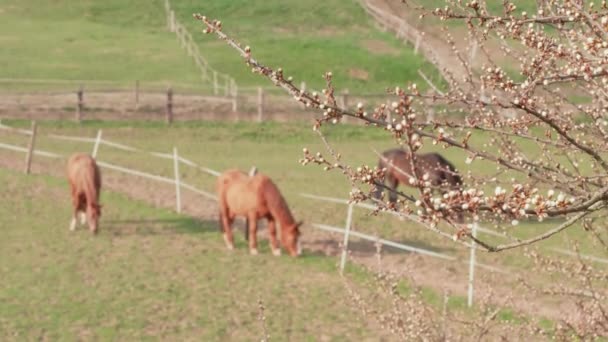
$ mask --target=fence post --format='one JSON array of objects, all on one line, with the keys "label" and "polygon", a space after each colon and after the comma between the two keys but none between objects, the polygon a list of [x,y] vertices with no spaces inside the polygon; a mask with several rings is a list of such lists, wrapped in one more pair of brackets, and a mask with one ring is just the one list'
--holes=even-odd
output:
[{"label": "fence post", "polygon": [[178,152],[176,147],[174,147],[173,152],[175,181],[176,191],[176,209],[177,213],[181,213],[181,189],[179,171],[179,161]]},{"label": "fence post", "polygon": [[476,57],[478,47],[478,43],[476,39],[475,38],[472,42],[472,46],[471,47],[469,64],[471,65],[473,64]]},{"label": "fence post", "polygon": [[232,110],[235,114],[237,112],[238,108],[237,95],[238,97],[238,89],[236,84],[233,79],[231,82],[232,86]]},{"label": "fence post", "polygon": [[99,146],[101,141],[102,134],[102,130],[100,129],[99,129],[97,134],[93,150],[92,155],[92,156],[95,160],[98,153]]},{"label": "fence post", "polygon": [[262,87],[258,87],[258,100],[257,109],[258,119],[257,117],[258,122],[262,122],[263,120],[263,106],[264,98],[263,89]]},{"label": "fence post", "polygon": [[166,120],[169,125],[173,122],[173,91],[171,87],[168,87],[167,92],[166,116]]},{"label": "fence post", "polygon": [[175,12],[172,10],[170,11],[169,20],[169,28],[170,32],[175,32],[176,30]]},{"label": "fence post", "polygon": [[135,110],[137,111],[139,107],[139,80],[136,80],[135,85]]},{"label": "fence post", "polygon": [[76,120],[77,122],[81,122],[82,118],[82,113],[84,105],[83,97],[84,89],[83,91],[83,86],[82,84],[77,92],[77,103]]},{"label": "fence post", "polygon": [[347,217],[344,237],[343,244],[340,266],[340,273],[342,276],[344,269],[345,266],[347,255],[349,238],[352,221],[352,215],[354,203],[350,203],[348,207]]},{"label": "fence post", "polygon": [[[476,244],[473,240],[471,241],[470,258],[469,270],[468,291],[468,307],[471,307],[473,303],[473,292],[474,278],[475,260],[475,256]],[[476,238],[477,223],[473,223],[472,230],[472,236]]]},{"label": "fence post", "polygon": [[[426,99],[427,112],[426,123],[431,123],[435,118],[435,110],[433,106],[434,105],[433,101],[430,97]],[[430,89],[427,94],[428,95],[432,95],[432,91]]]},{"label": "fence post", "polygon": [[25,174],[29,174],[31,169],[31,163],[34,150],[35,142],[37,131],[37,125],[36,121],[32,121],[31,126],[31,137],[28,146],[28,150],[26,156]]},{"label": "fence post", "polygon": [[219,90],[218,87],[217,71],[213,71],[213,79],[214,95],[218,95]]},{"label": "fence post", "polygon": [[[348,107],[348,102],[349,90],[345,88],[341,95],[341,98],[342,106],[345,109],[349,108]],[[348,118],[347,116],[343,116],[342,119],[342,123],[347,123]]]},{"label": "fence post", "polygon": [[228,97],[230,94],[230,89],[229,91],[230,85],[230,81],[228,77],[229,76],[224,76],[225,81],[224,90],[224,96]]}]

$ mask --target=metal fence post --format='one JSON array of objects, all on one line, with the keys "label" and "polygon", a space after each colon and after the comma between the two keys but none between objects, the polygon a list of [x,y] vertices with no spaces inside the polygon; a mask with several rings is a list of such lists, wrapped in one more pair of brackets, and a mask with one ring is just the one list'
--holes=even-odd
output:
[{"label": "metal fence post", "polygon": [[179,161],[178,152],[176,147],[175,146],[173,150],[174,170],[175,177],[176,197],[176,209],[177,213],[181,213],[181,189],[179,171]]},{"label": "metal fence post", "polygon": [[354,203],[350,203],[348,207],[347,217],[344,237],[343,246],[340,265],[340,274],[343,274],[347,256],[348,244],[352,221],[352,215]]},{"label": "metal fence post", "polygon": [[[472,239],[471,243],[470,256],[469,270],[468,293],[468,307],[471,307],[473,303],[474,281],[475,257],[476,243]],[[473,223],[471,235],[475,238],[477,229],[477,223]]]}]

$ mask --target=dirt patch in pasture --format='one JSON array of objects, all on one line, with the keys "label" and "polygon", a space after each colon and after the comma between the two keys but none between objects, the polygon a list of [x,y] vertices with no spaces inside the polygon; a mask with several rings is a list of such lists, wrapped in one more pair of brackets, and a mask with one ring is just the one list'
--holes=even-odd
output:
[{"label": "dirt patch in pasture", "polygon": [[384,41],[378,40],[365,40],[361,43],[368,51],[374,54],[383,55],[398,56],[400,51],[396,48],[391,46]]},{"label": "dirt patch in pasture", "polygon": [[[448,261],[385,247],[379,255],[373,242],[353,239],[349,245],[349,257],[352,262],[361,264],[372,270],[388,270],[408,279],[412,279],[414,284],[431,288],[440,294],[446,291],[452,296],[466,297],[468,281],[468,265],[466,260]],[[524,277],[530,282],[534,282],[534,276],[521,270],[506,270],[509,274],[496,273],[480,268],[476,268],[475,293],[476,302],[481,299],[486,299],[494,305],[511,307],[517,311],[535,317],[540,316],[558,320],[564,312],[571,312],[574,308],[572,303],[560,302],[549,296],[539,296],[518,283],[517,278]],[[104,188],[124,194],[133,199],[140,200],[160,208],[175,209],[175,190],[172,185],[149,181],[106,169],[102,170]],[[305,227],[302,244],[304,249],[309,253],[333,257],[340,255],[342,236]],[[217,203],[186,190],[182,194],[182,212],[199,219],[217,221]],[[46,174],[64,179],[64,159],[45,159],[35,157],[32,166],[32,172],[36,174]],[[0,167],[23,171],[23,154],[11,152],[0,151]],[[260,244],[267,244],[263,223],[260,228],[261,233],[259,238]],[[67,183],[65,194],[57,194],[58,199],[69,201],[69,194]],[[237,222],[235,228],[242,229],[243,224]],[[237,232],[237,239],[242,239],[242,234]],[[111,207],[110,203],[105,203],[107,210]],[[381,263],[377,258],[381,255]],[[103,217],[101,223],[103,230]]]},{"label": "dirt patch in pasture", "polygon": [[368,72],[365,70],[358,68],[351,68],[348,73],[351,78],[361,80],[368,80],[369,76],[369,72]]}]

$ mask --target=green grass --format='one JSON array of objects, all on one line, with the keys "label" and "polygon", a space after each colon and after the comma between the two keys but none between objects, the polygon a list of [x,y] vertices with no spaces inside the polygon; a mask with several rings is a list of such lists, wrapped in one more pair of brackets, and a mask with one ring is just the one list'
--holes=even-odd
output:
[{"label": "green grass", "polygon": [[85,228],[72,232],[67,230],[70,214],[68,190],[64,181],[42,176],[24,176],[20,173],[0,169],[0,184],[4,184],[0,218],[3,237],[0,242],[0,339],[4,341],[17,340],[137,340],[155,338],[166,340],[256,340],[262,337],[262,328],[258,319],[258,298],[263,299],[269,334],[276,340],[318,340],[324,338],[357,340],[376,337],[379,331],[356,318],[357,314],[349,306],[331,259],[308,255],[298,259],[271,257],[266,249],[259,257],[249,257],[240,241],[237,251],[230,253],[224,247],[215,222],[198,221],[127,199],[122,195],[105,191],[101,200],[105,204],[100,234],[94,238]]},{"label": "green grass", "polygon": [[[436,75],[432,67],[419,56],[414,55],[412,48],[404,45],[388,33],[380,33],[356,1],[318,0],[304,2],[264,1],[204,1],[172,0],[172,5],[176,11],[178,20],[189,27],[203,54],[213,68],[233,76],[241,87],[257,85],[270,85],[265,80],[251,73],[237,54],[215,38],[203,35],[198,24],[192,17],[192,13],[199,12],[223,20],[226,32],[232,34],[245,44],[251,45],[260,61],[274,67],[281,66],[298,81],[306,81],[310,87],[320,88],[325,84],[321,76],[325,71],[333,70],[337,86],[355,91],[383,92],[384,88],[419,80],[417,70],[422,67],[428,74]],[[200,79],[192,61],[179,46],[174,34],[167,31],[163,1],[122,1],[118,0],[100,1],[89,0],[76,3],[65,0],[41,3],[33,0],[4,0],[0,5],[0,41],[3,47],[0,53],[0,78],[56,79],[79,80],[111,80],[131,85],[136,79],[145,82],[175,82],[200,83]],[[382,46],[377,53],[369,52],[369,44]],[[2,88],[17,88],[16,84],[4,84]],[[362,77],[350,75],[358,72],[367,75]]]},{"label": "green grass", "polygon": [[[157,122],[102,122],[86,122],[81,126],[72,123],[48,121],[41,124],[40,132],[45,133],[55,132],[64,134],[94,137],[98,128],[103,128],[106,139],[151,151],[170,152],[174,146],[178,147],[180,155],[216,170],[236,168],[247,170],[254,165],[274,179],[284,193],[298,218],[304,219],[306,223],[324,223],[343,227],[346,214],[346,206],[315,201],[301,197],[299,193],[307,193],[346,198],[350,188],[349,182],[337,171],[326,172],[314,165],[303,167],[297,163],[302,156],[302,148],[307,147],[312,153],[319,151],[327,155],[325,148],[316,134],[307,125],[268,123],[263,124],[203,122],[182,122],[169,127]],[[415,245],[466,258],[468,250],[450,241],[442,239],[407,221],[403,222],[384,215],[373,217],[364,209],[355,209],[354,217],[355,229],[405,243]],[[341,125],[325,127],[324,131],[330,142],[342,155],[345,162],[352,165],[375,165],[378,161],[374,151],[382,151],[395,145],[380,129],[368,129],[356,126]],[[102,146],[99,152],[101,160],[153,173],[172,177],[173,167],[172,162],[144,155],[125,152]],[[579,226],[574,226],[563,233],[541,242],[538,246],[568,248],[572,242],[579,242],[582,253],[605,257],[598,250],[589,234]],[[441,150],[428,144],[424,150],[439,150],[463,172],[472,171],[479,175],[492,175],[495,171],[495,166],[489,162],[477,161],[470,165],[465,164],[465,155],[454,149]],[[524,269],[530,266],[530,260],[522,256],[521,249],[494,254],[480,253],[480,261],[494,265]],[[520,238],[528,238],[541,233],[559,224],[560,220],[548,220],[542,223],[531,221],[522,222],[516,227],[505,224],[509,233]],[[42,134],[38,140],[38,148],[67,155],[78,150],[91,151],[92,145],[52,140]],[[215,191],[214,178],[184,166],[181,171],[183,180],[207,191]],[[25,146],[28,140],[23,136],[7,135],[1,141]],[[476,134],[469,143],[480,146],[487,142],[488,136]],[[532,142],[522,140],[517,143],[528,152],[538,149]],[[494,243],[506,242],[481,233],[481,236]],[[520,176],[508,173],[500,177],[504,180]],[[491,193],[496,184],[491,182],[484,188]],[[8,124],[26,126],[25,122],[9,121]],[[494,228],[491,223],[482,223],[487,228]]]}]

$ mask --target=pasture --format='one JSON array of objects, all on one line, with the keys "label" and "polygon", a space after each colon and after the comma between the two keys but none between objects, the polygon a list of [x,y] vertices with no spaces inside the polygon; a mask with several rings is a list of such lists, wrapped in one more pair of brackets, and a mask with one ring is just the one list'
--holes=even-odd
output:
[{"label": "pasture", "polygon": [[[390,330],[407,320],[427,323],[460,339],[474,334],[465,321],[483,322],[494,312],[492,322],[499,326],[495,335],[518,339],[512,332],[529,323],[550,338],[564,312],[574,312],[574,305],[542,291],[557,282],[576,289],[580,279],[560,279],[560,274],[540,269],[529,252],[551,257],[556,263],[575,264],[580,261],[555,250],[577,248],[583,254],[604,259],[588,264],[603,271],[608,266],[595,238],[579,224],[530,247],[495,253],[477,252],[474,307],[466,308],[469,248],[433,233],[412,222],[356,207],[352,219],[353,230],[455,258],[451,262],[351,238],[345,276],[336,272],[343,235],[319,231],[314,224],[345,227],[347,205],[308,199],[305,194],[346,199],[353,185],[341,172],[298,163],[304,149],[332,158],[312,126],[313,112],[292,111],[275,97],[265,97],[270,110],[286,116],[291,122],[241,122],[263,105],[257,87],[268,83],[250,70],[234,52],[213,37],[203,35],[191,13],[197,12],[222,20],[225,31],[253,49],[256,58],[271,67],[282,67],[295,84],[305,80],[309,89],[324,88],[323,72],[333,71],[336,90],[350,89],[350,107],[361,99],[382,98],[384,89],[416,82],[423,91],[427,86],[417,73],[420,69],[439,86],[443,85],[435,68],[408,44],[381,30],[356,1],[314,0],[303,2],[268,1],[174,0],[170,2],[178,20],[187,27],[211,68],[235,78],[240,96],[258,99],[231,108],[230,115],[206,107],[219,121],[190,121],[187,115],[168,125],[159,121],[133,121],[126,113],[137,112],[148,120],[163,115],[166,107],[182,105],[180,87],[199,96],[209,95],[210,84],[201,83],[197,68],[168,29],[163,1],[53,1],[5,0],[0,5],[0,66],[0,91],[14,96],[12,102],[0,100],[1,124],[29,130],[28,114],[39,118],[35,149],[59,154],[57,160],[34,155],[33,175],[23,176],[23,153],[0,149],[0,340],[261,340],[269,335],[271,340],[393,340]],[[260,255],[250,257],[242,232],[242,221],[235,224],[236,251],[227,251],[219,231],[217,202],[183,189],[181,214],[176,214],[175,184],[159,183],[103,169],[102,212],[99,235],[94,237],[83,227],[70,233],[71,208],[65,173],[65,155],[93,151],[93,143],[57,139],[50,135],[93,138],[102,130],[104,140],[137,148],[136,152],[101,144],[96,160],[172,179],[176,166],[172,160],[152,157],[148,152],[171,154],[176,148],[180,156],[214,170],[258,168],[278,185],[297,220],[303,220],[302,234],[304,253],[301,258],[272,257],[264,223],[258,232]],[[158,107],[132,105],[132,94],[118,105],[111,102],[108,118],[86,92],[84,122],[51,121],[48,98],[39,94],[66,96],[71,101],[56,108],[66,118],[75,112],[73,88],[80,80],[96,82],[107,95],[140,81],[151,94],[172,84],[178,96],[173,104],[169,95],[155,93]],[[324,126],[321,131],[346,164],[377,166],[377,154],[396,145],[384,129],[354,125],[352,118],[348,123]],[[508,189],[515,181],[527,181],[523,175],[497,171],[496,165],[478,158],[467,164],[468,154],[426,141],[422,152],[440,152],[461,171],[466,186],[470,174],[487,179],[482,190],[491,194],[498,185]],[[482,219],[479,225],[498,234],[507,233],[515,240],[529,238],[547,231],[564,221],[489,222]],[[180,181],[214,194],[216,178],[200,170],[179,166]],[[492,143],[499,135],[474,131],[469,143],[487,151],[505,155]],[[0,143],[26,147],[30,137],[0,128]],[[533,140],[514,136],[510,148],[519,147],[533,157],[541,151]],[[462,24],[447,24],[460,46],[469,46]],[[408,11],[398,0],[368,0],[389,10]],[[388,294],[381,291],[381,270],[396,274]],[[443,36],[434,19],[425,19],[419,27],[432,29],[429,36]],[[505,243],[504,238],[479,231],[480,238],[493,244]],[[519,11],[534,12],[534,1],[516,1]],[[557,163],[567,161],[561,150],[550,151]],[[588,159],[579,160],[581,173],[591,173]],[[415,303],[404,316],[397,301]],[[468,132],[453,129],[454,138],[461,141]],[[499,1],[489,6],[492,13],[501,11]],[[543,137],[545,133],[532,128],[530,136]],[[599,278],[588,286],[606,287]],[[455,229],[441,226],[450,235]]]},{"label": "pasture", "polygon": [[4,341],[21,340],[137,340],[153,337],[168,340],[254,340],[263,338],[263,327],[259,319],[258,299],[263,301],[268,333],[275,340],[316,340],[342,338],[364,340],[383,333],[374,326],[359,320],[342,289],[342,281],[333,270],[333,260],[310,254],[298,259],[273,257],[263,242],[261,255],[251,259],[240,239],[236,251],[228,253],[219,237],[217,222],[208,219],[197,220],[127,198],[119,193],[104,191],[102,197],[104,208],[100,234],[94,238],[84,226],[73,232],[68,231],[70,205],[66,180],[45,176],[28,176],[2,168],[0,172],[0,182],[3,186],[0,224],[3,236],[0,243],[0,339]]},{"label": "pasture", "polygon": [[[98,129],[103,129],[104,139],[151,151],[169,153],[174,146],[178,148],[180,155],[217,171],[235,167],[246,171],[253,165],[273,178],[285,196],[297,220],[303,219],[304,248],[316,253],[336,255],[340,239],[315,230],[310,224],[321,223],[344,227],[347,206],[317,201],[302,197],[302,192],[346,199],[351,185],[338,171],[323,171],[321,167],[299,165],[303,147],[326,154],[325,148],[315,132],[303,124],[191,122],[175,124],[169,127],[159,123],[147,122],[85,122],[81,125],[65,122],[48,121],[41,124],[37,148],[65,155],[78,151],[90,151],[93,144],[59,141],[44,135],[50,133],[95,137]],[[464,262],[450,263],[386,249],[386,261],[399,271],[406,268],[415,273],[416,280],[438,294],[446,287],[445,278],[450,279],[448,288],[456,295],[463,296],[466,288],[466,261],[469,249],[437,236],[408,221],[402,221],[385,215],[371,216],[365,209],[354,209],[354,230],[438,252],[455,256]],[[344,161],[354,165],[376,165],[377,159],[374,150],[381,151],[395,145],[381,130],[344,125],[323,128],[330,143],[342,154]],[[173,162],[102,146],[97,155],[101,160],[147,172],[172,177]],[[528,277],[539,284],[552,281],[550,276],[529,271],[533,261],[518,250],[496,253],[479,253],[478,261],[505,271]],[[573,259],[555,253],[551,248],[569,249],[575,241],[583,253],[605,258],[597,253],[594,241],[580,226],[574,226],[564,233],[543,241],[535,247],[543,254],[569,260]],[[441,152],[464,174],[473,168],[477,173],[492,175],[496,168],[482,161],[466,164],[466,156],[452,149]],[[507,226],[507,232],[518,238],[532,237],[557,225],[560,221],[548,220],[542,223],[532,221],[522,222],[516,227]],[[170,208],[174,207],[174,194],[170,185],[158,185],[155,189],[136,194],[138,198]],[[215,190],[215,177],[192,169],[182,168],[180,172],[183,181],[210,192]],[[183,206],[201,219],[216,221],[216,205],[202,205],[201,198],[192,197]],[[506,285],[500,274],[482,270],[478,287],[508,290],[517,284]],[[375,250],[371,242],[353,243],[352,256],[366,264],[373,264]],[[27,137],[4,133],[3,142],[26,146]],[[37,158],[42,172],[56,170],[63,165]],[[489,137],[479,134],[470,140],[482,144]],[[497,243],[505,242],[499,238],[479,233],[487,240]],[[27,123],[20,121],[4,121],[13,126],[27,127]],[[18,158],[16,154],[0,151],[4,158]],[[498,182],[489,182],[485,190],[491,192]],[[510,183],[510,175],[505,175],[497,181]],[[482,222],[484,228],[495,229],[491,222]],[[442,151],[429,143],[425,150]],[[519,143],[534,148],[530,142],[524,140]],[[549,316],[552,310],[537,309]],[[122,181],[124,187],[129,188],[128,182]],[[243,235],[236,233],[237,239]]]},{"label": "pasture", "polygon": [[[274,1],[206,1],[172,0],[171,5],[176,12],[176,18],[188,27],[203,54],[214,69],[232,76],[240,87],[267,85],[261,78],[255,76],[225,44],[203,35],[199,26],[192,18],[192,13],[199,12],[222,19],[227,30],[238,35],[244,44],[254,46],[259,57],[271,66],[280,66],[297,81],[305,80],[310,87],[319,89],[325,84],[321,75],[328,70],[334,70],[336,84],[354,91],[381,93],[387,85],[402,84],[404,80],[420,80],[416,70],[423,68],[428,75],[434,75],[433,67],[420,56],[414,54],[412,47],[404,45],[389,33],[379,32],[360,6],[355,2],[313,0],[305,3]],[[136,81],[162,83],[187,83],[207,90],[209,85],[200,84],[200,78],[193,62],[179,46],[174,33],[168,32],[162,0],[150,1],[139,0],[126,2],[119,0],[74,3],[65,0],[43,3],[31,0],[5,0],[0,5],[0,31],[4,32],[0,38],[3,48],[0,52],[0,65],[11,66],[0,69],[0,78],[21,79],[110,80],[130,85]],[[20,85],[6,84],[1,87],[14,91]],[[40,56],[44,56],[44,63],[40,63]]]}]

